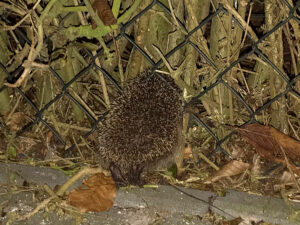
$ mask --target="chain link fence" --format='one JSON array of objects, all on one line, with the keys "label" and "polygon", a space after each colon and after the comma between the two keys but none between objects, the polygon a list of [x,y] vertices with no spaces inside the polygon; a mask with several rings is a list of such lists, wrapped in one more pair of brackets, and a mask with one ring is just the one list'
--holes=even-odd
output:
[{"label": "chain link fence", "polygon": [[[277,67],[261,49],[261,44],[265,42],[268,37],[278,30],[283,28],[289,21],[294,21],[299,25],[300,20],[297,15],[300,4],[299,0],[293,8],[288,1],[284,0],[282,2],[286,6],[289,11],[287,17],[283,19],[272,28],[259,37],[254,37],[252,34],[236,15],[232,15],[232,23],[238,26],[246,36],[249,44],[237,58],[228,64],[225,68],[221,68],[193,41],[192,36],[199,31],[205,26],[211,26],[212,20],[222,15],[232,13],[221,4],[196,26],[189,32],[178,18],[176,24],[185,33],[184,39],[163,56],[167,60],[184,47],[188,46],[192,47],[206,64],[210,66],[211,70],[210,75],[214,74],[209,85],[205,86],[198,94],[194,96],[186,103],[186,107],[201,102],[202,97],[221,86],[225,87],[242,107],[247,110],[248,114],[247,121],[243,120],[243,124],[238,124],[241,125],[256,122],[256,116],[260,115],[262,111],[268,108],[275,102],[291,94],[299,105],[300,95],[295,86],[300,83],[300,74],[294,75],[287,72]],[[22,101],[25,101],[30,106],[33,112],[31,121],[21,128],[17,135],[21,135],[28,131],[40,123],[46,126],[53,134],[61,144],[66,145],[66,140],[63,138],[61,133],[44,118],[44,114],[55,103],[60,101],[64,98],[71,100],[72,104],[76,104],[89,120],[92,127],[81,136],[85,139],[97,130],[97,125],[100,121],[104,120],[108,112],[103,112],[98,117],[89,110],[87,110],[84,104],[78,100],[70,90],[70,87],[92,70],[102,72],[105,78],[118,93],[122,92],[121,84],[104,68],[99,66],[95,63],[96,59],[104,54],[104,48],[99,48],[96,55],[92,54],[89,50],[85,49],[83,53],[91,58],[91,63],[84,68],[66,83],[60,73],[51,67],[47,68],[58,81],[61,87],[60,91],[47,103],[41,107],[27,94],[24,88],[16,87],[13,93],[21,95]],[[248,57],[255,57],[260,59],[264,64],[270,66],[274,72],[273,75],[280,77],[282,83],[283,91],[269,98],[258,107],[255,110],[243,94],[234,87],[231,82],[224,78],[226,74],[233,70],[237,66],[245,61]],[[160,69],[164,64],[162,59],[156,61],[142,48],[137,43],[126,31],[132,25],[140,18],[155,7],[158,7],[173,18],[174,16],[167,6],[160,1],[155,0],[126,23],[121,25],[120,32],[115,38],[116,41],[125,39],[131,44],[133,49],[141,54],[144,60],[148,61],[153,69]],[[235,131],[228,132],[224,137],[219,137],[208,122],[194,114],[190,117],[206,130],[215,142],[215,146],[210,155],[220,151],[231,157],[222,146],[225,141],[229,140]],[[24,69],[21,65],[13,72],[9,72],[4,65],[0,63],[1,70],[7,75],[7,81],[12,83],[16,81]],[[25,42],[29,45],[33,44],[21,29],[16,28],[14,31],[20,42]],[[74,148],[75,144],[70,144],[66,152],[70,152]],[[0,93],[11,87],[3,86],[0,89]],[[110,40],[107,44],[108,47],[114,43],[114,40]],[[82,142],[82,138],[76,142],[78,143]],[[4,128],[4,124],[0,125]]]}]

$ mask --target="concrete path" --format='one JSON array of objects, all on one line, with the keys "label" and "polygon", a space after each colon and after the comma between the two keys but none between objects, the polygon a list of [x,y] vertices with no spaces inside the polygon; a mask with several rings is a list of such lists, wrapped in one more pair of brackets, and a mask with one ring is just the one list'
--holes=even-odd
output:
[{"label": "concrete path", "polygon": [[[118,190],[117,197],[114,206],[108,211],[100,213],[89,213],[83,214],[77,224],[90,225],[102,225],[106,224],[111,225],[148,225],[152,224],[159,225],[171,225],[212,224],[201,219],[210,209],[219,215],[231,220],[237,217],[241,217],[245,220],[242,224],[251,224],[251,221],[261,221],[261,220],[275,224],[300,224],[300,210],[300,203],[291,203],[288,207],[282,199],[258,196],[240,192],[232,191],[228,192],[225,197],[218,197],[215,193],[183,188],[176,188],[169,186],[159,186],[159,189],[145,188],[141,189],[137,188],[129,190]],[[63,184],[68,178],[62,172],[48,168],[42,168],[13,164],[0,163],[0,225],[8,224],[8,213],[14,211],[22,214],[31,211],[41,199],[37,200],[37,196],[42,197],[32,191],[15,193],[15,186],[22,186],[25,181],[30,184],[36,184],[40,185],[47,184],[52,188],[58,184]],[[37,214],[26,221],[14,222],[10,224],[26,225],[24,224],[33,225],[37,224],[54,225],[76,224],[74,218],[69,215],[58,216],[57,214],[52,212],[48,213],[42,211]],[[212,199],[213,206],[209,207],[208,202]],[[74,185],[79,186],[80,182]]]}]

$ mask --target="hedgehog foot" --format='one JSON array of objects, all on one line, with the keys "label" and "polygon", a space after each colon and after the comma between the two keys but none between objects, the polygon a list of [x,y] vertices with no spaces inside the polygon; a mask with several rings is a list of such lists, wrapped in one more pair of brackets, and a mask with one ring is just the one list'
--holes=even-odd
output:
[{"label": "hedgehog foot", "polygon": [[118,188],[119,187],[126,186],[130,185],[143,186],[144,182],[141,177],[141,173],[142,173],[144,168],[141,166],[136,166],[128,171],[122,171],[121,172],[120,167],[113,163],[111,163],[109,167],[110,170],[113,178]]}]

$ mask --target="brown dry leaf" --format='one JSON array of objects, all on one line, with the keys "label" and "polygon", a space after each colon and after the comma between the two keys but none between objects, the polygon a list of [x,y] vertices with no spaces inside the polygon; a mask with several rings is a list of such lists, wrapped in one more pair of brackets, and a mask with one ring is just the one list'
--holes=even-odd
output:
[{"label": "brown dry leaf", "polygon": [[71,205],[75,207],[81,212],[85,212],[90,211],[99,212],[107,210],[113,206],[114,200],[116,196],[116,187],[114,182],[112,178],[106,176],[102,173],[97,173],[89,178],[88,180],[83,181],[83,185],[87,187],[86,189],[80,188],[71,191],[69,195],[69,200]]},{"label": "brown dry leaf", "polygon": [[25,114],[21,112],[16,112],[12,114],[9,120],[6,124],[8,128],[12,131],[19,131],[27,121]]},{"label": "brown dry leaf", "polygon": [[236,143],[231,149],[232,149],[232,152],[230,153],[232,157],[236,159],[240,158],[244,158],[243,157],[245,154],[244,148],[243,150],[240,146],[239,147]]},{"label": "brown dry leaf", "polygon": [[[293,178],[294,175],[292,174],[288,171],[284,171],[279,179],[279,183],[278,183],[273,186],[275,192],[276,191],[285,190],[289,189],[290,192],[291,190],[291,188],[297,188],[295,184],[295,182]],[[299,183],[299,178],[297,178],[297,182]]]},{"label": "brown dry leaf", "polygon": [[221,168],[211,180],[211,182],[214,182],[220,180],[221,178],[233,176],[240,174],[246,171],[250,166],[250,164],[235,160],[232,160]]},{"label": "brown dry leaf", "polygon": [[23,136],[19,136],[17,139],[18,147],[20,148],[20,152],[26,152],[30,149],[35,145],[39,143],[36,139],[28,137]]},{"label": "brown dry leaf", "polygon": [[265,126],[258,124],[250,124],[243,128],[237,128],[237,130],[241,135],[245,141],[246,141],[251,145],[256,148],[257,152],[263,157],[277,162],[283,159],[281,147],[284,150],[289,160],[300,160],[300,142],[286,135],[274,128],[270,126]]},{"label": "brown dry leaf", "polygon": [[240,217],[238,217],[232,220],[229,220],[223,219],[221,222],[222,225],[237,225],[241,224],[244,220]]},{"label": "brown dry leaf", "polygon": [[49,146],[51,141],[52,136],[53,138],[53,133],[50,131],[49,131],[46,136],[46,145]]},{"label": "brown dry leaf", "polygon": [[289,184],[293,183],[294,179],[293,181],[293,177],[292,174],[288,171],[284,171],[280,178],[279,179],[280,183],[283,184]]},{"label": "brown dry leaf", "polygon": [[[108,3],[107,4],[107,0],[94,0],[93,5],[92,3],[92,7],[97,13],[97,14],[103,23],[104,25],[109,26],[115,24],[117,21],[113,14],[111,9]],[[97,25],[95,21],[92,21],[92,29],[94,29],[98,26]]]}]

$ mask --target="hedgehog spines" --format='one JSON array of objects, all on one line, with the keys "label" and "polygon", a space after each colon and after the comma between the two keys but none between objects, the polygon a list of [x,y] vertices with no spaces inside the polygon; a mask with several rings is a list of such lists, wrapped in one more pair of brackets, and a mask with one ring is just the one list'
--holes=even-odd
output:
[{"label": "hedgehog spines", "polygon": [[155,166],[156,163],[173,154],[179,146],[177,141],[181,134],[183,109],[181,97],[181,91],[172,78],[167,75],[162,74],[160,75],[148,70],[139,75],[128,83],[124,90],[124,94],[116,98],[107,117],[99,131],[99,143],[98,152],[101,159],[113,165],[114,171],[117,167],[121,172],[124,180],[131,180],[131,175],[135,173],[140,174],[145,168]]}]

